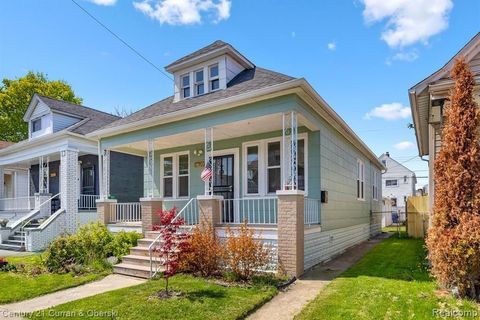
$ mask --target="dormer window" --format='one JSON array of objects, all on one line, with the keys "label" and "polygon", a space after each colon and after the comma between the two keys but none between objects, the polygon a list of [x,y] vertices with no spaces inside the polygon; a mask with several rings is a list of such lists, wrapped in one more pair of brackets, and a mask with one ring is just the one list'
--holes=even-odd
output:
[{"label": "dormer window", "polygon": [[39,119],[32,120],[31,127],[31,129],[32,133],[40,131],[42,129],[41,124],[41,118],[37,118]]},{"label": "dormer window", "polygon": [[186,74],[182,76],[181,75],[182,93],[183,98],[187,98],[190,97],[190,75],[188,74]]},{"label": "dormer window", "polygon": [[195,93],[196,95],[200,95],[204,94],[205,90],[204,79],[204,72],[202,68],[201,70],[199,70],[195,71]]},{"label": "dormer window", "polygon": [[219,69],[218,62],[217,64],[211,65],[209,68],[209,77],[210,87],[210,91],[214,91],[219,89],[220,88]]}]

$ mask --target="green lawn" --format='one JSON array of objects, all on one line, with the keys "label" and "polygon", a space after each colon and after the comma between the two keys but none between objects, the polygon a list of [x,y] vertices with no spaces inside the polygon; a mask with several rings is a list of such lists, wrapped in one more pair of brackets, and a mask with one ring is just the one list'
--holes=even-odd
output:
[{"label": "green lawn", "polygon": [[[417,239],[399,238],[393,236],[378,245],[368,253],[356,264],[326,287],[324,291],[301,312],[296,319],[427,319],[437,318],[432,314],[432,309],[477,311],[480,318],[479,306],[470,301],[462,300],[457,300],[437,290],[435,282],[430,278],[425,266],[425,252],[422,240]],[[471,315],[465,319],[472,319]],[[463,319],[459,316],[454,319]]]},{"label": "green lawn", "polygon": [[125,319],[216,319],[237,319],[242,318],[247,314],[273,297],[278,292],[274,286],[260,286],[247,288],[241,287],[224,287],[203,279],[185,275],[178,275],[171,279],[171,288],[175,290],[185,292],[185,296],[163,300],[156,298],[152,298],[152,294],[164,288],[164,280],[151,280],[144,284],[133,287],[121,289],[61,305],[32,316],[36,318],[67,319],[76,319],[95,318],[88,315],[92,312],[107,312],[112,310],[116,313],[112,318]]},{"label": "green lawn", "polygon": [[[101,278],[105,274],[90,274],[79,276],[75,276],[71,274],[53,274],[45,273],[33,276],[22,272],[0,272],[0,304],[4,304],[28,299],[56,291],[76,286]],[[29,256],[8,257],[7,261],[13,264],[23,264],[27,266],[34,266],[39,258],[39,255],[27,255]]]}]

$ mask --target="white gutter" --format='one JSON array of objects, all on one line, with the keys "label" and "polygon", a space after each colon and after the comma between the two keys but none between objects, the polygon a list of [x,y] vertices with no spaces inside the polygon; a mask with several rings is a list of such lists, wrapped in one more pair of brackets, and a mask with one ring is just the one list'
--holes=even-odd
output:
[{"label": "white gutter", "polygon": [[93,142],[96,142],[96,139],[94,138],[79,134],[68,131],[66,129],[52,134],[47,134],[43,136],[29,140],[24,140],[8,147],[0,150],[0,156],[8,155],[8,154],[20,151],[34,147],[39,146],[47,142],[56,141],[69,136],[79,138]]}]

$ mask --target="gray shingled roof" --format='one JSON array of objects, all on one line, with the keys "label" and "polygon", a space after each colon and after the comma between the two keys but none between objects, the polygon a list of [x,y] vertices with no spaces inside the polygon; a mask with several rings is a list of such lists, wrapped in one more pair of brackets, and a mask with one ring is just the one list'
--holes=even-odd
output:
[{"label": "gray shingled roof", "polygon": [[218,49],[229,45],[229,44],[220,40],[217,40],[211,44],[198,50],[183,57],[171,63],[164,68],[167,69],[174,65],[179,64],[186,61],[196,57]]},{"label": "gray shingled roof", "polygon": [[176,102],[172,101],[175,97],[171,96],[142,109],[126,117],[107,125],[102,129],[124,125],[151,118],[159,115],[163,115],[174,112],[194,107],[203,104],[231,97],[248,92],[282,83],[295,79],[292,77],[262,68],[256,67],[256,68],[244,70],[231,80],[227,85],[226,89],[217,91],[188,99],[181,100]]},{"label": "gray shingled roof", "polygon": [[99,129],[122,118],[92,108],[56,99],[37,94],[40,100],[44,102],[48,107],[54,111],[70,114],[78,117],[82,119],[81,123],[73,126],[67,130],[71,132],[84,135]]}]

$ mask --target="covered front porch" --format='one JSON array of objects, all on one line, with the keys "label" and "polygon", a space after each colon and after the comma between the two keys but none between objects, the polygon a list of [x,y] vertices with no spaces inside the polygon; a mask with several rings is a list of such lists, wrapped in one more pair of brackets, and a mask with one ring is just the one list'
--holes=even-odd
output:
[{"label": "covered front porch", "polygon": [[108,199],[110,186],[108,176],[110,151],[123,152],[144,156],[144,197],[137,202],[121,203],[114,200],[108,200],[109,211],[105,221],[109,224],[140,224],[144,220],[141,202],[154,200],[165,210],[175,207],[188,226],[198,224],[200,220],[202,199],[211,198],[218,200],[218,226],[240,224],[245,221],[250,225],[258,227],[276,228],[278,221],[278,192],[293,191],[301,193],[304,198],[304,221],[306,225],[320,225],[321,194],[320,187],[320,131],[306,115],[295,111],[289,111],[251,117],[241,120],[220,123],[204,128],[200,123],[178,122],[175,127],[167,130],[170,134],[162,132],[140,136],[135,133],[115,141],[102,141],[103,198]]}]

